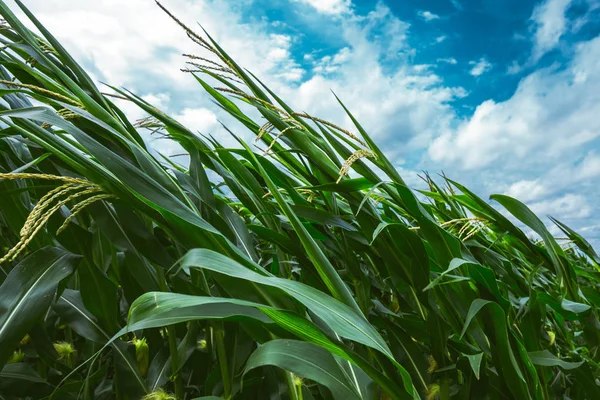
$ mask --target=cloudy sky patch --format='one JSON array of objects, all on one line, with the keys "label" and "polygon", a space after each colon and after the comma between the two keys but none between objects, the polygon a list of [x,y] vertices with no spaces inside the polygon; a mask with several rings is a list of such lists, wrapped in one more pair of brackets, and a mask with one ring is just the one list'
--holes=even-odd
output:
[{"label": "cloudy sky patch", "polygon": [[[505,193],[523,200],[542,216],[548,213],[580,230],[593,242],[600,243],[600,225],[589,220],[600,212],[598,181],[600,168],[600,6],[596,0],[508,0],[501,2],[466,0],[426,0],[415,5],[408,2],[353,0],[247,0],[233,1],[207,0],[163,0],[163,4],[189,26],[200,24],[244,67],[249,69],[296,108],[348,127],[352,126],[330,93],[333,89],[378,142],[409,182],[416,182],[417,171],[441,172],[466,184],[485,198],[491,193]],[[190,75],[179,70],[186,67],[184,53],[201,55],[201,50],[150,0],[28,0],[27,5],[98,82],[102,81],[134,91],[196,131],[214,136],[227,146],[236,144],[220,127],[221,120],[249,140],[249,133],[215,107]],[[166,154],[176,153],[179,149],[161,140],[151,144]],[[121,105],[133,119],[144,116],[128,104]]]}]

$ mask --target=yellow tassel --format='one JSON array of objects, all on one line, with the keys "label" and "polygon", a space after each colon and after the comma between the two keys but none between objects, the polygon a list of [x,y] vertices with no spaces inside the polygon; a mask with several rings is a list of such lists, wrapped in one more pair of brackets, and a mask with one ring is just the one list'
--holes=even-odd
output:
[{"label": "yellow tassel", "polygon": [[10,360],[7,361],[7,364],[13,364],[22,362],[24,358],[25,354],[20,350],[16,351],[15,350]]},{"label": "yellow tassel", "polygon": [[14,260],[27,246],[55,212],[69,202],[78,198],[89,195],[94,195],[73,206],[72,213],[59,229],[57,235],[64,230],[70,221],[87,206],[97,201],[115,197],[113,195],[102,193],[103,189],[99,186],[89,181],[83,179],[45,174],[19,173],[0,173],[0,179],[14,180],[21,179],[30,179],[53,180],[65,182],[64,184],[52,190],[42,197],[41,197],[28,216],[20,232],[20,241],[0,259],[0,264],[6,261]]},{"label": "yellow tassel", "polygon": [[159,389],[155,391],[146,395],[141,399],[143,400],[177,400],[176,397],[171,394],[168,393],[161,389]]},{"label": "yellow tassel", "polygon": [[30,340],[30,338],[29,334],[26,334],[20,342],[21,347],[22,346],[28,344]]},{"label": "yellow tassel", "polygon": [[336,183],[339,183],[343,177],[343,176],[347,174],[352,164],[361,158],[367,157],[377,159],[376,155],[372,152],[368,150],[359,150],[353,153],[344,163],[340,170],[338,179],[337,179]]},{"label": "yellow tassel", "polygon": [[135,345],[136,351],[136,361],[139,369],[142,376],[146,376],[148,370],[149,362],[149,347],[147,343],[145,338],[140,339],[134,338],[131,342]]},{"label": "yellow tassel", "polygon": [[428,400],[433,400],[437,397],[438,397],[440,391],[440,387],[439,384],[435,383],[434,384],[430,384],[427,389],[426,398]]},{"label": "yellow tassel", "polygon": [[438,365],[436,361],[433,356],[430,355],[428,358],[429,363],[428,372],[429,374],[433,374],[438,368]]},{"label": "yellow tassel", "polygon": [[549,345],[552,346],[554,345],[556,337],[556,335],[555,333],[551,331],[547,331],[547,333],[549,337]]},{"label": "yellow tassel", "polygon": [[76,352],[76,351],[71,343],[65,342],[57,342],[52,344],[59,356],[59,359],[63,359],[67,358],[72,354]]}]

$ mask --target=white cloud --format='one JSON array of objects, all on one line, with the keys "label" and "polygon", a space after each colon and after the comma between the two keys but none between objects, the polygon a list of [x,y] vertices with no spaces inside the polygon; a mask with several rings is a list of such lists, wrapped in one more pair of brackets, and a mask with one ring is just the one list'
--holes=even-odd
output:
[{"label": "white cloud", "polygon": [[591,231],[600,230],[600,224],[596,224],[594,225],[590,225],[582,227],[578,229],[579,233],[589,232]]},{"label": "white cloud", "polygon": [[[544,173],[540,173],[527,167],[522,168],[520,175],[537,177],[535,179],[527,178],[519,180],[505,187],[503,193],[529,204],[542,203],[546,209],[544,212],[548,212],[559,218],[573,218],[575,213],[571,212],[566,216],[562,216],[549,209],[557,204],[556,198],[575,193],[586,198],[586,202],[591,198],[596,198],[598,194],[594,179],[600,176],[600,157],[592,149],[577,162],[573,163],[573,157],[567,157],[564,162],[556,163],[549,162]],[[498,174],[504,175],[506,179],[514,179],[514,173],[508,173],[499,169]],[[491,190],[503,185],[501,182],[493,182]],[[557,213],[560,207],[556,207]],[[489,176],[484,179],[489,180]],[[552,163],[556,166],[551,167]]]},{"label": "white cloud", "polygon": [[574,178],[578,180],[584,180],[594,178],[600,176],[600,157],[596,153],[592,151],[586,155],[582,162],[577,166],[575,170]]},{"label": "white cloud", "polygon": [[537,202],[530,205],[530,209],[539,216],[551,215],[559,219],[577,219],[586,218],[591,215],[591,209],[585,198],[581,195],[573,194],[567,194],[554,199]]},{"label": "white cloud", "polygon": [[[30,0],[27,4],[35,14],[78,60],[91,68],[99,79],[118,85],[134,86],[140,83],[141,74],[153,74],[178,90],[190,90],[190,77],[179,71],[184,64],[181,53],[198,53],[198,46],[186,38],[182,29],[157,7],[153,1],[143,0],[82,0],[75,3],[71,0]],[[260,23],[251,25],[243,22],[241,13],[228,3],[215,0],[200,0],[192,2],[185,0],[164,0],[164,4],[188,26],[197,27],[196,20],[200,18],[204,28],[227,49],[230,54],[252,66],[255,73],[274,75],[283,80],[297,80],[300,74],[299,67],[290,56],[290,49],[293,44],[290,36],[270,33],[268,24]],[[294,71],[292,75],[276,74],[282,71]]]},{"label": "white cloud", "polygon": [[562,162],[558,164],[553,168],[549,170],[544,179],[555,191],[558,191],[570,188],[574,189],[586,183],[593,182],[595,178],[600,177],[600,157],[595,150],[590,150],[581,157],[574,157],[576,162]]},{"label": "white cloud", "polygon": [[527,40],[531,39],[533,45],[531,53],[527,61],[520,63],[515,60],[512,63],[507,69],[507,74],[512,75],[522,72],[524,68],[533,66],[546,54],[559,46],[561,37],[569,30],[572,32],[577,32],[587,23],[594,8],[594,3],[597,0],[588,0],[589,4],[588,10],[585,15],[578,18],[573,21],[569,21],[566,15],[567,11],[573,2],[573,0],[542,0],[534,9],[529,20],[530,24],[530,31],[534,32],[530,38],[520,33],[515,33],[512,39],[519,40]]},{"label": "white cloud", "polygon": [[[57,0],[50,2],[43,0],[29,0],[27,5],[41,21],[91,74],[95,80],[126,87],[141,95],[152,93],[163,93],[163,98],[149,98],[152,104],[192,124],[191,128],[203,127],[215,120],[213,115],[193,111],[209,107],[214,109],[210,99],[190,75],[179,70],[186,65],[182,53],[200,54],[202,50],[185,36],[185,32],[150,0],[82,0],[75,3],[71,0]],[[271,25],[266,22],[245,23],[239,10],[246,2],[232,3],[215,0],[199,0],[192,3],[186,0],[164,0],[163,4],[179,18],[190,27],[197,27],[197,18],[216,40],[235,58],[245,66],[252,66],[252,71],[260,77],[267,77],[270,84],[276,87],[293,85],[303,77],[305,72],[293,58],[290,50],[294,43],[289,35],[274,33]],[[124,102],[119,102],[133,121],[143,116],[138,109]],[[154,141],[153,146],[166,153],[173,152],[173,146],[165,140]],[[235,141],[218,126],[215,135],[222,136],[224,143],[234,145]],[[216,110],[217,115],[224,116],[224,111]],[[250,135],[245,129],[241,134]]]},{"label": "white cloud", "polygon": [[[306,71],[294,60],[295,37],[277,32],[268,20],[244,20],[240,9],[251,4],[213,0],[163,0],[164,4],[188,26],[194,27],[196,19],[243,67],[247,67],[297,109],[306,111],[352,129],[352,125],[331,94],[332,89],[361,121],[374,137],[384,144],[391,142],[394,146],[387,146],[389,156],[396,162],[404,152],[425,148],[438,133],[449,131],[454,114],[448,102],[467,93],[461,87],[445,87],[441,79],[426,66],[413,66],[414,49],[409,46],[407,36],[409,25],[398,18],[382,2],[365,15],[354,14],[349,1],[302,1],[325,13],[338,13],[332,22],[337,41],[347,45],[331,56],[317,57],[315,52],[309,51],[303,62],[312,64],[311,71]],[[149,93],[168,93],[171,100],[162,102],[163,109],[196,127],[212,126],[214,115],[198,112],[203,109],[214,109],[216,117],[237,126],[219,110],[213,108],[208,97],[190,76],[179,71],[184,64],[182,53],[200,53],[198,47],[187,39],[181,29],[149,0],[82,0],[75,4],[70,0],[55,0],[51,4],[44,0],[29,0],[28,6],[78,60],[102,80],[118,86],[125,86],[142,95]],[[215,126],[215,135],[226,144],[234,144],[228,135]],[[155,143],[161,150],[167,146],[164,140]],[[250,135],[247,131],[238,129],[237,134]]]},{"label": "white cloud", "polygon": [[[365,16],[349,18],[341,23],[341,32],[347,45],[335,54],[315,60],[312,77],[296,87],[281,86],[279,90],[283,98],[289,99],[295,107],[328,119],[352,129],[352,125],[332,96],[330,90],[334,91],[356,116],[364,127],[385,147],[390,158],[395,161],[409,149],[424,148],[437,132],[448,130],[453,114],[448,102],[457,97],[466,95],[464,89],[443,86],[440,77],[434,74],[427,65],[411,66],[405,54],[410,52],[406,39],[408,25],[398,19],[381,2],[374,10]],[[382,59],[392,60],[397,69],[390,70],[382,65]],[[374,31],[378,33],[376,40],[372,39]],[[409,147],[397,145],[408,142]],[[390,147],[385,143],[394,143]]]},{"label": "white cloud", "polygon": [[600,37],[577,46],[575,58],[563,70],[555,67],[535,71],[521,81],[514,95],[506,101],[498,102],[487,100],[477,107],[472,117],[460,124],[456,132],[443,134],[430,145],[429,154],[433,159],[442,162],[455,162],[464,168],[473,169],[501,163],[507,168],[523,168],[527,166],[546,165],[554,161],[575,160],[581,153],[582,147],[600,136],[600,45]]},{"label": "white cloud", "polygon": [[[413,65],[415,50],[408,44],[409,25],[398,18],[381,2],[365,15],[357,14],[346,0],[297,0],[321,12],[332,23],[328,31],[340,45],[335,53],[324,57],[319,48],[308,49],[301,64],[296,61],[296,37],[278,29],[271,21],[242,18],[240,10],[252,4],[251,0],[228,2],[216,0],[164,0],[165,4],[190,27],[198,20],[241,65],[250,69],[294,107],[352,129],[352,125],[331,95],[332,88],[373,136],[400,170],[414,178],[413,165],[403,165],[404,158],[426,148],[434,163],[424,166],[435,170],[448,167],[478,169],[476,182],[492,183],[518,198],[533,202],[537,210],[561,217],[553,210],[558,210],[573,218],[591,213],[583,195],[563,195],[569,188],[566,177],[577,177],[571,182],[583,182],[600,175],[600,157],[589,150],[582,159],[584,145],[589,145],[600,133],[600,39],[581,44],[576,50],[575,59],[563,69],[553,68],[536,71],[522,80],[513,96],[502,103],[489,100],[479,105],[473,115],[460,121],[449,102],[467,94],[461,87],[448,87],[429,65]],[[248,135],[211,103],[191,76],[178,71],[183,65],[182,53],[198,53],[198,48],[186,38],[184,33],[149,0],[53,0],[29,0],[27,4],[73,54],[97,78],[115,85],[126,85],[194,130],[212,134],[225,145],[237,145],[229,135],[222,132],[217,119],[232,125],[236,134]],[[486,58],[471,62],[472,75],[481,75],[492,66]],[[164,155],[179,152],[176,145],[162,140],[153,143]],[[144,115],[128,103],[118,102],[133,119]],[[439,58],[438,63],[458,64],[455,58]],[[533,176],[533,166],[552,171]],[[543,23],[535,23],[539,31],[552,32]],[[472,179],[476,175],[462,174],[461,180]],[[499,175],[490,175],[492,163]],[[582,160],[575,166],[571,160]],[[510,179],[504,175],[511,170]]]},{"label": "white cloud", "polygon": [[325,14],[329,14],[336,15],[348,12],[350,11],[351,1],[349,0],[293,0],[294,2],[298,2],[303,3],[309,5],[313,7],[318,11]]},{"label": "white cloud", "polygon": [[518,32],[517,32],[513,34],[512,38],[516,41],[520,41],[529,40],[529,38],[525,35]]},{"label": "white cloud", "polygon": [[199,132],[205,134],[211,133],[210,131],[216,127],[218,123],[216,115],[210,110],[206,108],[185,108],[179,113],[173,115],[174,118],[193,132]]},{"label": "white cloud", "polygon": [[484,56],[477,61],[470,61],[469,64],[473,66],[469,72],[470,75],[477,77],[481,75],[490,70],[493,66]]},{"label": "white cloud", "polygon": [[[172,117],[181,123],[194,133],[211,134],[216,129],[220,129],[216,115],[210,110],[206,108],[185,108],[180,111],[172,113]],[[149,130],[143,129],[139,129],[140,133],[146,142],[166,156],[182,152],[183,150],[177,143],[163,138],[159,135],[151,135]],[[119,99],[112,99],[115,103],[128,117],[133,122],[146,116],[145,112],[131,102]],[[146,101],[150,103],[159,109],[164,110],[168,109],[171,101],[170,95],[165,93],[153,93],[141,97]]]},{"label": "white cloud", "polygon": [[512,75],[518,74],[519,73],[523,70],[523,66],[518,63],[517,61],[513,61],[511,65],[507,68],[507,74]]},{"label": "white cloud", "polygon": [[437,43],[441,43],[445,41],[448,37],[446,35],[443,35],[436,37],[435,42]]},{"label": "white cloud", "polygon": [[568,23],[565,13],[573,0],[545,0],[535,8],[531,17],[531,21],[533,22],[535,31],[533,39],[534,45],[532,57],[532,61],[535,62],[540,59],[543,55],[557,46],[561,37],[566,32]]},{"label": "white cloud", "polygon": [[347,62],[351,55],[351,51],[349,47],[345,47],[332,56],[325,56],[318,60],[314,62],[313,72],[324,75],[332,73],[336,71],[346,62]]},{"label": "white cloud", "polygon": [[539,199],[547,195],[549,191],[547,187],[536,179],[537,180],[522,180],[515,183],[509,186],[505,193],[507,195],[517,199],[521,201],[526,202]]},{"label": "white cloud", "polygon": [[461,3],[457,0],[450,0],[450,1],[455,8],[460,11],[462,11],[464,8]]},{"label": "white cloud", "polygon": [[412,70],[418,73],[423,73],[428,71],[432,66],[431,64],[418,64],[412,66]]},{"label": "white cloud", "polygon": [[[130,121],[134,122],[146,116],[145,112],[133,103],[128,101],[116,98],[110,100],[125,113]],[[163,110],[167,109],[168,105],[170,101],[170,95],[166,93],[148,93],[150,94],[143,95],[142,98],[153,105],[157,108]]]},{"label": "white cloud", "polygon": [[439,19],[440,17],[439,15],[432,13],[429,11],[418,11],[417,15],[424,20],[428,22],[430,21]]},{"label": "white cloud", "polygon": [[447,63],[452,65],[456,65],[457,64],[457,60],[455,58],[451,57],[447,58],[439,58],[438,57],[437,62],[442,62]]}]

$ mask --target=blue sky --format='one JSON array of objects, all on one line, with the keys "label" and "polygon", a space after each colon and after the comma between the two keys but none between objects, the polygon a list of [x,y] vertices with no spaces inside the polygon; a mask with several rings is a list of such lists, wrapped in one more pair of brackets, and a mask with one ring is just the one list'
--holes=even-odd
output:
[{"label": "blue sky", "polygon": [[[255,73],[299,110],[351,127],[330,93],[335,91],[382,146],[407,181],[418,187],[417,173],[425,169],[433,174],[442,171],[486,197],[495,192],[516,196],[542,216],[549,214],[573,226],[596,244],[600,244],[600,208],[598,182],[600,168],[600,0],[421,0],[417,1],[315,0],[162,0],[164,4],[190,26],[199,21],[241,64]],[[227,120],[190,77],[178,70],[185,65],[181,53],[201,53],[151,0],[30,0],[25,2],[97,80],[127,87],[174,115],[193,129],[212,134],[233,145],[219,127],[218,119]],[[167,155],[178,151],[177,147],[163,140],[152,145]],[[121,106],[135,119],[144,115],[126,103]],[[240,126],[230,123],[236,132],[247,135]]]}]

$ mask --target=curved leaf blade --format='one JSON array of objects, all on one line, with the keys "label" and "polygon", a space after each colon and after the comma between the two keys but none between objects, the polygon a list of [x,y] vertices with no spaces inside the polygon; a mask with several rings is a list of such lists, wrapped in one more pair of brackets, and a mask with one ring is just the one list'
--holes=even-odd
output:
[{"label": "curved leaf blade", "polygon": [[79,257],[57,248],[47,247],[35,252],[26,258],[13,268],[0,288],[0,368],[6,362],[19,342],[25,335],[44,314],[51,303],[60,281],[71,274]]},{"label": "curved leaf blade", "polygon": [[349,378],[330,353],[318,346],[308,343],[295,340],[280,339],[267,342],[254,351],[246,363],[244,374],[253,369],[266,365],[272,365],[293,373],[304,378],[310,379],[328,388],[335,399],[361,399],[360,395],[352,384]]},{"label": "curved leaf blade", "polygon": [[205,249],[195,249],[188,252],[181,261],[177,268],[201,268],[233,277],[281,289],[307,307],[330,326],[337,334],[348,339],[353,340],[378,350],[393,360],[393,356],[387,345],[372,325],[361,315],[348,306],[318,290],[302,283],[280,278],[262,276],[221,254]]}]

